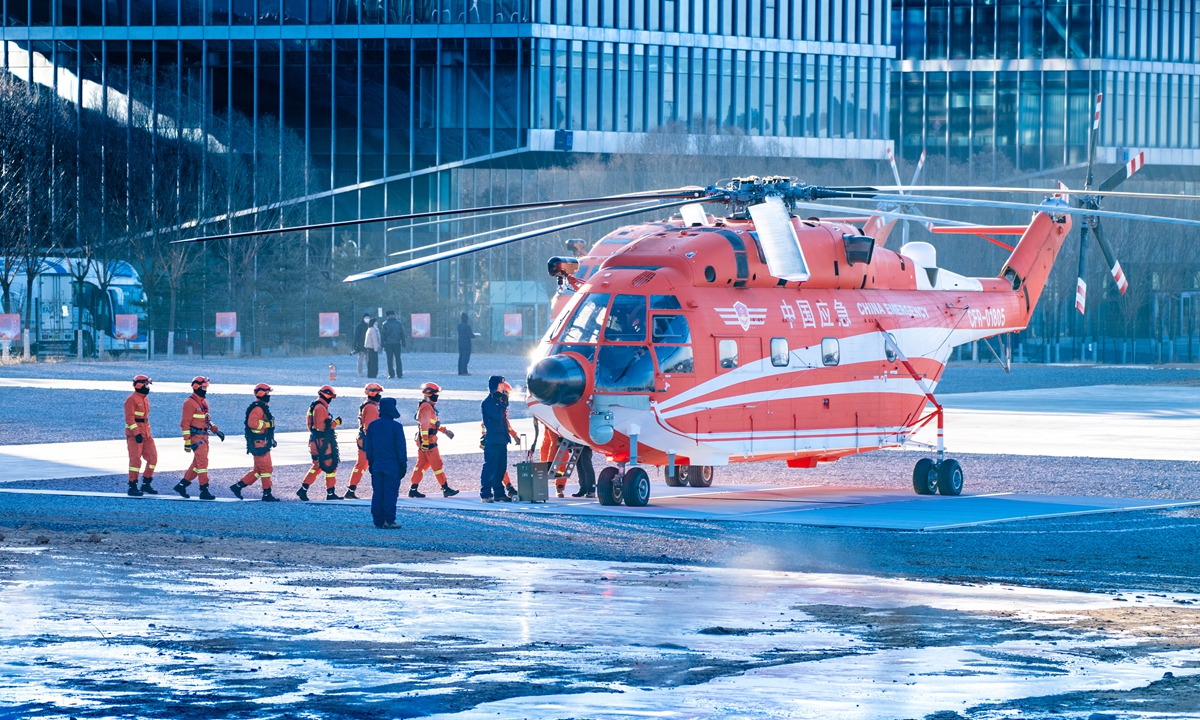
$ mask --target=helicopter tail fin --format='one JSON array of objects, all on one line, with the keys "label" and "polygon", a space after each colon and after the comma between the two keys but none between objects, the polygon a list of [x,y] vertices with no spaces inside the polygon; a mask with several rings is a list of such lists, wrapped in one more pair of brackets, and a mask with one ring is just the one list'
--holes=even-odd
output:
[{"label": "helicopter tail fin", "polygon": [[1062,222],[1044,212],[1039,212],[1031,222],[1002,269],[999,276],[1012,283],[1014,289],[1023,292],[1026,302],[1026,321],[1032,313],[1043,291],[1063,242],[1072,227],[1071,216],[1061,216]]}]

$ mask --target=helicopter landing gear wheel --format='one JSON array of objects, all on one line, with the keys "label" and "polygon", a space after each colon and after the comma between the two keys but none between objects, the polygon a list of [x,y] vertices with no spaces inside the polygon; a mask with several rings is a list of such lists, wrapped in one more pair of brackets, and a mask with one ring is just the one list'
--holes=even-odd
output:
[{"label": "helicopter landing gear wheel", "polygon": [[600,504],[606,506],[621,505],[623,498],[623,481],[619,476],[618,469],[610,466],[602,469],[597,478],[597,496]]},{"label": "helicopter landing gear wheel", "polygon": [[915,492],[920,495],[932,495],[938,492],[939,480],[938,466],[934,461],[928,458],[921,458],[916,464],[913,473],[913,487]]},{"label": "helicopter landing gear wheel", "polygon": [[639,467],[635,467],[628,470],[623,477],[622,486],[622,492],[624,503],[631,507],[642,507],[647,505],[650,497],[650,480],[645,470]]},{"label": "helicopter landing gear wheel", "polygon": [[664,466],[664,479],[667,486],[674,487],[682,487],[688,485],[686,474],[687,466],[676,465],[674,468],[675,473],[674,477],[668,474],[668,468]]},{"label": "helicopter landing gear wheel", "polygon": [[713,479],[713,470],[712,466],[698,466],[692,465],[687,467],[687,483],[693,487],[702,488],[710,487]]},{"label": "helicopter landing gear wheel", "polygon": [[958,496],[962,490],[964,477],[961,465],[955,459],[946,459],[937,466],[937,490],[943,495]]}]

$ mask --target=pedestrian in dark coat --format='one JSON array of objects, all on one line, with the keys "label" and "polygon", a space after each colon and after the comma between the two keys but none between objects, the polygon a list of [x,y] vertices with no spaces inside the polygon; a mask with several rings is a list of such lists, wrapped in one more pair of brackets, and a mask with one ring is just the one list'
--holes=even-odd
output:
[{"label": "pedestrian in dark coat", "polygon": [[385,398],[379,402],[379,418],[371,422],[367,429],[363,445],[370,472],[373,492],[371,510],[375,527],[383,529],[393,529],[401,527],[395,522],[397,501],[401,482],[407,471],[407,459],[406,440],[394,398]]},{"label": "pedestrian in dark coat", "polygon": [[472,351],[472,344],[474,336],[473,328],[469,325],[467,313],[463,312],[460,317],[460,322],[457,327],[458,349],[459,356],[458,365],[458,375],[469,375],[468,366]]},{"label": "pedestrian in dark coat", "polygon": [[481,499],[485,502],[510,502],[503,481],[507,465],[507,445],[518,435],[508,422],[508,405],[511,388],[502,376],[494,375],[489,380],[490,395],[481,403],[481,411],[484,428],[484,463],[481,473]]},{"label": "pedestrian in dark coat", "polygon": [[386,354],[388,378],[403,378],[402,352],[406,343],[403,323],[397,319],[395,311],[388,310],[386,314],[387,318],[383,324],[381,331],[383,347]]},{"label": "pedestrian in dark coat", "polygon": [[366,333],[370,325],[371,318],[369,313],[364,313],[362,321],[355,326],[354,341],[354,346],[353,351],[357,357],[357,372],[359,376],[363,376],[364,368],[367,362],[367,354],[365,344]]}]

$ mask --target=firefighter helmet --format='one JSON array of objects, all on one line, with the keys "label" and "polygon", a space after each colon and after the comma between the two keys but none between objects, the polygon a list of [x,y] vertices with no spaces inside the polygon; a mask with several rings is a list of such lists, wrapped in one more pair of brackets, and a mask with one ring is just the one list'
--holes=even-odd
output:
[{"label": "firefighter helmet", "polygon": [[333,399],[336,398],[336,393],[332,387],[328,385],[325,385],[320,388],[318,392],[319,396],[329,399]]},{"label": "firefighter helmet", "polygon": [[141,385],[148,385],[152,384],[151,378],[145,375],[138,375],[133,378],[132,382],[134,387],[137,387]]},{"label": "firefighter helmet", "polygon": [[422,394],[427,395],[436,394],[440,393],[440,386],[432,382],[426,382],[420,387]]},{"label": "firefighter helmet", "polygon": [[370,397],[380,395],[383,391],[382,385],[372,382],[366,385],[364,389],[365,396]]},{"label": "firefighter helmet", "polygon": [[272,390],[271,386],[265,383],[258,383],[254,388],[253,393],[256,398],[261,398],[264,394],[269,394]]},{"label": "firefighter helmet", "polygon": [[204,376],[195,376],[191,382],[192,387],[194,388],[207,386],[210,382],[208,377]]}]

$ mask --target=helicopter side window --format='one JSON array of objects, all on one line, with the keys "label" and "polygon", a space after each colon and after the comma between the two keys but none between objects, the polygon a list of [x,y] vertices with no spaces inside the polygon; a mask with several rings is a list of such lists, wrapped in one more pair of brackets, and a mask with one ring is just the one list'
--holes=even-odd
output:
[{"label": "helicopter side window", "polygon": [[646,342],[646,296],[634,295],[618,295],[613,303],[604,336],[605,341],[616,342]]},{"label": "helicopter side window", "polygon": [[560,340],[565,343],[595,343],[598,339],[605,320],[607,306],[610,299],[610,294],[590,294],[579,305],[570,324]]},{"label": "helicopter side window", "polygon": [[690,331],[686,317],[682,315],[657,315],[652,318],[652,342],[656,344],[687,344],[691,342]]},{"label": "helicopter side window", "polygon": [[736,340],[720,340],[718,344],[718,360],[720,369],[733,369],[738,367],[738,348]]},{"label": "helicopter side window", "polygon": [[772,338],[770,342],[770,353],[772,365],[776,367],[787,367],[790,363],[790,358],[789,345],[786,338]]},{"label": "helicopter side window", "polygon": [[649,348],[645,346],[614,346],[600,346],[595,373],[595,390],[603,392],[654,392],[654,361]]},{"label": "helicopter side window", "polygon": [[650,306],[652,310],[681,310],[682,308],[676,296],[670,295],[650,295]]},{"label": "helicopter side window", "polygon": [[837,366],[840,362],[840,348],[838,338],[823,338],[821,342],[821,347],[822,361],[825,366]]},{"label": "helicopter side window", "polygon": [[694,372],[694,358],[691,346],[655,346],[660,372],[664,374],[690,374]]}]

